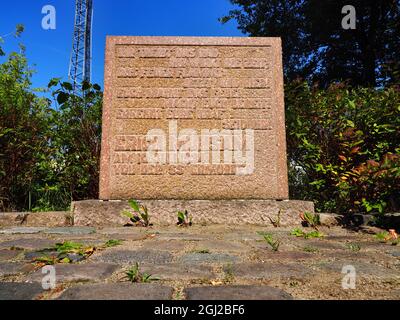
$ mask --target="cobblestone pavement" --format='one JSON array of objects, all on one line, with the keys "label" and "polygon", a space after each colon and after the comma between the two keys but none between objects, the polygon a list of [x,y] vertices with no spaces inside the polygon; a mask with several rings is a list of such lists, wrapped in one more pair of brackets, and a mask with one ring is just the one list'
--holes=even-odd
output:
[{"label": "cobblestone pavement", "polygon": [[[28,228],[22,227],[0,229],[0,300],[19,299],[163,299],[262,299],[400,299],[400,245],[395,246],[385,243],[381,243],[367,232],[355,232],[337,227],[320,229],[326,236],[320,239],[307,239],[291,236],[289,228],[269,228],[253,226],[231,227],[218,225],[206,226],[194,226],[188,228],[170,227],[137,228],[131,227],[96,229],[84,227],[54,228]],[[74,241],[96,250],[84,260],[70,256],[72,263],[55,263],[56,287],[46,291],[42,287],[43,274],[42,265],[33,262],[34,258],[56,256],[54,245],[67,241]],[[142,273],[148,273],[158,279],[147,283],[131,283],[125,276],[126,271],[137,263]],[[275,253],[258,232],[268,232],[280,243],[279,250]],[[348,270],[355,271],[355,289],[343,289],[342,282],[351,285],[352,274],[346,274]],[[108,240],[123,240],[113,248],[103,246]]]}]

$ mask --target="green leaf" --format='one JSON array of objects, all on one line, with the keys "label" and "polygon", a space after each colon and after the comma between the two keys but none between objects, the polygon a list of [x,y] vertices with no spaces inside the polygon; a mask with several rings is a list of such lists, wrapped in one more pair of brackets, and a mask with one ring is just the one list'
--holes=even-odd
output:
[{"label": "green leaf", "polygon": [[57,100],[58,104],[62,105],[63,104],[68,101],[69,97],[69,94],[68,94],[64,92],[60,92],[57,97]]},{"label": "green leaf", "polygon": [[140,211],[140,207],[139,203],[135,200],[132,199],[128,201],[128,203],[130,206],[134,211],[139,213]]},{"label": "green leaf", "polygon": [[62,78],[52,78],[49,83],[48,85],[48,89],[49,88],[59,85],[58,84],[61,79]]},{"label": "green leaf", "polygon": [[63,82],[62,85],[62,87],[66,89],[67,90],[72,91],[73,89],[73,85],[71,83],[67,82]]},{"label": "green leaf", "polygon": [[89,82],[85,81],[82,83],[82,90],[85,91],[89,89],[90,89],[91,86]]},{"label": "green leaf", "polygon": [[125,210],[121,212],[121,216],[122,216],[126,217],[130,219],[134,219],[135,217],[132,213],[126,210]]}]

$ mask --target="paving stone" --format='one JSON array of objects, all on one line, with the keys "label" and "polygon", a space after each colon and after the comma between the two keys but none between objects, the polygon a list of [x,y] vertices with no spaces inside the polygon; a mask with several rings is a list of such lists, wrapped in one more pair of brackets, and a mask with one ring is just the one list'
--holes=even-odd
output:
[{"label": "paving stone", "polygon": [[342,270],[344,266],[353,266],[355,269],[357,275],[366,276],[371,276],[380,278],[391,279],[395,278],[400,279],[400,273],[397,271],[391,269],[385,268],[379,265],[374,264],[360,261],[343,260],[341,261],[335,261],[327,263],[319,263],[318,267],[324,270],[337,273],[338,274],[342,274]]},{"label": "paving stone", "polygon": [[206,249],[210,250],[212,252],[216,251],[231,252],[239,252],[248,251],[249,249],[248,247],[240,243],[231,242],[218,240],[208,240],[206,241],[199,241],[199,242],[195,244],[195,250]]},{"label": "paving stone", "polygon": [[96,255],[92,257],[93,260],[120,264],[123,265],[132,265],[137,263],[165,264],[172,261],[172,255],[168,252],[153,250],[113,250]]},{"label": "paving stone", "polygon": [[156,235],[157,237],[158,238],[164,240],[177,240],[198,241],[205,240],[209,237],[206,235],[197,234],[185,233],[160,233]]},{"label": "paving stone", "polygon": [[223,253],[197,253],[193,252],[195,253],[190,253],[182,255],[179,259],[180,264],[181,263],[192,264],[213,263],[231,263],[239,261],[239,257]]},{"label": "paving stone", "polygon": [[224,240],[231,241],[249,241],[260,240],[260,234],[259,236],[256,232],[252,233],[236,233],[235,232],[226,234],[225,233]]},{"label": "paving stone", "polygon": [[67,235],[83,235],[92,234],[96,232],[96,229],[91,227],[58,227],[54,228],[48,228],[44,230],[43,229],[43,233],[48,234]]},{"label": "paving stone", "polygon": [[187,245],[187,242],[184,242],[180,240],[167,240],[169,241],[163,240],[148,240],[143,243],[143,248],[148,249],[158,250],[165,251],[183,251]]},{"label": "paving stone", "polygon": [[360,236],[358,235],[328,235],[323,239],[328,240],[339,241],[348,242],[352,242],[360,240]]},{"label": "paving stone", "polygon": [[109,235],[116,234],[122,234],[133,235],[131,234],[140,235],[146,235],[152,232],[148,230],[150,229],[135,227],[117,227],[113,228],[106,228],[98,229],[97,232],[99,234]]},{"label": "paving stone", "polygon": [[0,234],[36,234],[41,232],[45,230],[47,228],[39,227],[12,227],[14,228],[9,228],[0,230]]},{"label": "paving stone", "polygon": [[302,240],[297,243],[297,245],[302,246],[308,246],[322,250],[342,250],[347,248],[344,245],[344,244],[331,241],[323,240]]},{"label": "paving stone", "polygon": [[152,234],[147,229],[141,228],[130,228],[126,227],[124,228],[119,227],[121,228],[106,228],[98,230],[97,233],[102,235],[108,238],[109,239],[128,240],[133,241],[137,241],[146,239]]},{"label": "paving stone", "polygon": [[0,263],[0,277],[9,276],[13,276],[33,271],[34,267],[33,265],[29,264],[21,263],[4,262]]},{"label": "paving stone", "polygon": [[21,250],[0,250],[0,261],[4,261],[11,260],[17,257],[21,252]]},{"label": "paving stone", "polygon": [[390,257],[386,256],[382,253],[372,252],[365,252],[361,249],[360,251],[356,252],[350,251],[352,250],[342,251],[329,251],[319,252],[318,255],[322,261],[325,260],[335,260],[358,261],[379,261],[390,260]]},{"label": "paving stone", "polygon": [[150,236],[147,234],[143,234],[145,233],[139,234],[127,234],[123,233],[121,234],[113,234],[107,235],[107,238],[110,239],[124,240],[131,241],[139,241],[147,239]]},{"label": "paving stone", "polygon": [[396,250],[389,250],[391,251],[387,251],[387,253],[393,256],[393,257],[400,258],[400,250],[394,251]]},{"label": "paving stone", "polygon": [[207,279],[211,279],[216,278],[210,266],[202,265],[174,264],[158,265],[141,265],[140,267],[141,271],[151,274],[155,277],[161,280],[188,280]]},{"label": "paving stone", "polygon": [[67,289],[60,297],[59,300],[171,300],[173,291],[172,287],[163,286],[155,284],[143,284],[139,283],[135,284],[129,283],[111,283],[107,284],[81,285]]},{"label": "paving stone", "polygon": [[237,285],[233,286],[224,286],[202,287],[195,287],[183,289],[187,300],[292,300],[293,298],[291,295],[280,289],[272,287],[266,286],[244,286]]},{"label": "paving stone", "polygon": [[[85,264],[59,264],[55,265],[56,277],[57,282],[68,282],[91,281],[100,281],[105,279],[111,276],[118,268],[118,266],[114,264],[102,263],[89,263]],[[39,270],[32,274],[27,277],[27,281],[32,282],[41,282],[43,277],[42,270]]]},{"label": "paving stone", "polygon": [[226,265],[223,269],[226,274],[232,274],[235,278],[252,279],[265,279],[288,278],[295,278],[299,279],[304,278],[311,277],[315,275],[315,271],[305,266],[297,264],[290,264],[268,263],[242,263],[240,264]]},{"label": "paving stone", "polygon": [[37,250],[49,248],[54,246],[56,242],[57,241],[46,239],[40,239],[34,238],[36,239],[19,239],[7,241],[0,243],[0,248],[17,248],[31,250]]},{"label": "paving stone", "polygon": [[4,301],[5,300],[33,300],[39,295],[43,292],[41,285],[36,283],[22,283],[2,282],[0,285],[0,300]]},{"label": "paving stone", "polygon": [[282,260],[291,260],[294,262],[302,260],[315,259],[316,255],[315,254],[298,251],[283,251],[273,252],[272,250],[266,249],[264,250],[260,250],[256,252],[256,257],[257,259],[262,261],[273,260],[281,261]]},{"label": "paving stone", "polygon": [[381,251],[384,250],[389,250],[394,247],[389,243],[387,243],[376,241],[372,241],[368,242],[364,241],[357,242],[361,247],[366,249],[369,250]]}]

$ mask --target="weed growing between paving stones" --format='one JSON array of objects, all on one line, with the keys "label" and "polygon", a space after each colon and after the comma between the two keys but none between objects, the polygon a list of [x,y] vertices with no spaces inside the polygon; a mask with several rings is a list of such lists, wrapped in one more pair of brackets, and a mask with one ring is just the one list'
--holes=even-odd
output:
[{"label": "weed growing between paving stones", "polygon": [[122,244],[122,240],[119,240],[112,239],[108,240],[105,244],[105,247],[109,248],[110,247],[114,247]]},{"label": "weed growing between paving stones", "polygon": [[308,232],[308,233],[304,231],[299,228],[296,228],[292,230],[290,234],[293,235],[297,237],[302,237],[306,239],[317,238],[321,238],[325,236],[324,234],[316,230],[314,231]]},{"label": "weed growing between paving stones", "polygon": [[200,249],[198,250],[193,250],[192,253],[206,254],[210,254],[211,253],[209,249]]},{"label": "weed growing between paving stones", "polygon": [[306,227],[308,226],[313,228],[318,229],[317,227],[320,225],[320,216],[317,214],[313,214],[309,212],[305,212],[299,215],[302,221],[302,225]]},{"label": "weed growing between paving stones", "polygon": [[[85,247],[84,248],[84,244],[66,241],[62,243],[57,243],[53,248],[49,248],[38,252],[44,253],[43,256],[37,257],[33,259],[33,262],[42,265],[53,265],[59,263],[73,263],[81,261],[86,259],[94,253],[97,248],[89,246]],[[54,255],[48,255],[49,251],[50,253],[54,252]]]},{"label": "weed growing between paving stones", "polygon": [[272,225],[276,228],[277,228],[281,226],[281,209],[279,209],[278,213],[276,217],[277,218],[274,218],[268,217]]},{"label": "weed growing between paving stones", "polygon": [[385,243],[391,241],[391,244],[395,246],[396,245],[400,243],[400,239],[398,235],[394,229],[390,229],[389,232],[385,231],[377,233],[374,236],[374,238],[378,239],[380,242]]},{"label": "weed growing between paving stones", "polygon": [[151,274],[143,273],[140,272],[139,264],[137,263],[136,262],[135,266],[127,270],[126,275],[126,277],[130,282],[135,283],[149,283],[153,281],[159,280],[158,278],[154,278]]},{"label": "weed growing between paving stones", "polygon": [[185,212],[179,211],[177,213],[178,220],[177,225],[181,227],[185,227],[192,226],[192,218],[189,214],[187,210],[183,211]]},{"label": "weed growing between paving stones", "polygon": [[280,242],[279,240],[275,240],[271,234],[263,232],[257,232],[258,234],[264,238],[264,239],[268,244],[271,247],[272,251],[276,252],[279,250]]},{"label": "weed growing between paving stones", "polygon": [[312,253],[318,252],[318,249],[310,246],[305,246],[303,249],[303,251],[307,252]]},{"label": "weed growing between paving stones", "polygon": [[350,243],[345,246],[350,250],[354,252],[356,252],[360,251],[361,247],[359,244],[354,243]]},{"label": "weed growing between paving stones", "polygon": [[230,264],[226,265],[224,269],[224,273],[225,275],[223,281],[226,285],[227,284],[234,282],[235,279],[233,270],[233,266],[230,262]]},{"label": "weed growing between paving stones", "polygon": [[110,239],[103,245],[97,248],[93,246],[84,246],[83,244],[69,241],[66,241],[62,243],[57,243],[54,247],[45,249],[37,252],[43,254],[42,256],[34,258],[33,262],[39,265],[53,265],[59,263],[64,263],[66,264],[79,262],[85,260],[93,254],[97,250],[101,250],[107,248],[116,246],[121,244],[123,242],[120,240],[116,240]]},{"label": "weed growing between paving stones", "polygon": [[150,222],[150,218],[147,207],[138,203],[136,200],[131,199],[128,202],[130,206],[133,210],[135,213],[126,210],[122,211],[121,215],[125,217],[128,217],[132,223],[136,226],[140,226],[147,227],[151,226]]}]

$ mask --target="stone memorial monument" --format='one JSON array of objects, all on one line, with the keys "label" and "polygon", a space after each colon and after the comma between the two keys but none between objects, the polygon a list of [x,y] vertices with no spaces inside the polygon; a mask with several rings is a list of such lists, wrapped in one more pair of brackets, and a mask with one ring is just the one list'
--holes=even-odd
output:
[{"label": "stone memorial monument", "polygon": [[269,224],[271,218],[280,213],[283,224],[290,224],[298,220],[298,213],[305,211],[313,211],[313,203],[288,200],[288,189],[281,42],[280,38],[160,37],[108,37],[106,48],[105,81],[99,200],[72,203],[76,225],[121,225],[124,220],[118,213],[127,206],[127,199],[140,200],[148,206],[155,223],[176,223],[176,211],[187,209],[192,215],[194,220],[203,223],[242,223]]}]

